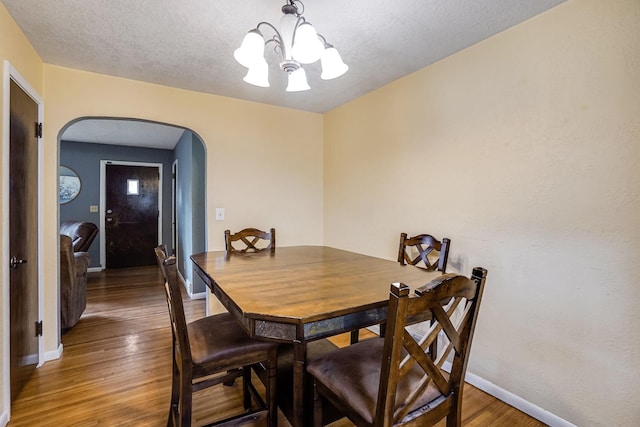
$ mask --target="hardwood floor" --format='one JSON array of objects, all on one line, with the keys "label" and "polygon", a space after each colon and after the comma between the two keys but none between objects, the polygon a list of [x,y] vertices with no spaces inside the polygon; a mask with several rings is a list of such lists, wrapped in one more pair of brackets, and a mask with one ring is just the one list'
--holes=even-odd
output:
[{"label": "hardwood floor", "polygon": [[[78,324],[62,337],[64,349],[61,359],[48,362],[38,369],[13,404],[10,427],[29,426],[165,426],[170,395],[171,339],[168,315],[161,277],[157,266],[107,271],[89,274],[87,308]],[[469,385],[465,388],[463,425],[468,426],[545,426],[540,422]],[[235,413],[242,408],[240,382],[230,387],[214,387],[197,393],[194,397],[194,425],[206,424]],[[185,311],[188,322],[205,315],[205,300],[190,300],[185,297]],[[331,426],[336,427],[352,426],[347,420],[341,420]],[[289,426],[286,418],[279,413],[279,426]],[[336,343],[347,343],[347,335],[337,338]],[[437,426],[444,427],[444,421]]]}]

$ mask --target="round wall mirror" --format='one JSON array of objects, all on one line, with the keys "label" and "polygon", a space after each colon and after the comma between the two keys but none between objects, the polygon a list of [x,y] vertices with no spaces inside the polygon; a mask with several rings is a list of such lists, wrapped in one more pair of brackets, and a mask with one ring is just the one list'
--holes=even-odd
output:
[{"label": "round wall mirror", "polygon": [[59,169],[59,203],[62,204],[70,202],[79,194],[81,187],[81,182],[79,177],[75,171],[68,167],[61,165]]}]

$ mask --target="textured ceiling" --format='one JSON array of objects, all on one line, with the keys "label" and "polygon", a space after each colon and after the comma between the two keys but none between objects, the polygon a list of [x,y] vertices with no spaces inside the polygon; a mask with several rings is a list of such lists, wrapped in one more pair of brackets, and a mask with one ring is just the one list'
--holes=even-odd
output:
[{"label": "textured ceiling", "polygon": [[270,88],[255,87],[241,80],[247,70],[233,60],[233,52],[240,44],[247,31],[262,21],[278,24],[284,0],[249,0],[230,2],[205,0],[1,0],[39,54],[46,63],[202,92],[314,112],[323,113],[465,48],[560,4],[561,0],[306,0],[304,17],[337,48],[351,69],[336,80],[324,81],[319,78],[320,67],[318,63],[305,66],[311,90],[297,93],[285,93],[286,74],[279,70],[277,56],[267,48],[265,54],[270,67]]},{"label": "textured ceiling", "polygon": [[185,129],[152,122],[137,120],[107,119],[83,119],[72,124],[63,132],[61,139],[65,141],[135,146],[140,147],[150,147],[162,149],[174,149],[176,144],[184,132]]}]

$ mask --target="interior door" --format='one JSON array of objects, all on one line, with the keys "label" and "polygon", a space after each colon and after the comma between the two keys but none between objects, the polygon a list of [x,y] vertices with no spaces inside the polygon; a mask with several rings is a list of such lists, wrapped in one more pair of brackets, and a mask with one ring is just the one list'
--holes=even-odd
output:
[{"label": "interior door", "polygon": [[38,223],[37,219],[38,199],[38,141],[36,135],[36,124],[38,120],[38,104],[11,79],[10,84],[10,195],[9,200],[10,290],[10,356],[11,400],[13,401],[33,372],[38,362],[38,338],[36,334],[36,324],[38,320]]},{"label": "interior door", "polygon": [[106,268],[118,268],[151,265],[156,264],[154,248],[158,245],[159,241],[158,231],[159,227],[159,184],[160,180],[158,167],[111,164],[107,164],[105,170],[105,256]]}]

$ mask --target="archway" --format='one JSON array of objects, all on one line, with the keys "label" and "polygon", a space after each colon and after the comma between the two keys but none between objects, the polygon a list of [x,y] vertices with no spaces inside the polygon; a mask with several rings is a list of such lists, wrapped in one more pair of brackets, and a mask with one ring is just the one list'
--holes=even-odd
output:
[{"label": "archway", "polygon": [[58,224],[66,220],[93,222],[99,226],[100,231],[89,251],[91,257],[90,272],[105,269],[104,228],[104,190],[101,182],[100,163],[105,161],[130,162],[146,162],[161,165],[162,174],[161,179],[162,200],[159,207],[160,227],[158,234],[158,243],[165,243],[174,249],[178,260],[180,273],[183,277],[189,294],[196,297],[205,295],[204,284],[195,283],[189,257],[192,253],[206,251],[206,150],[204,142],[195,131],[179,126],[135,118],[103,117],[81,117],[67,123],[58,134],[58,167],[67,166],[78,174],[82,186],[78,195],[67,203],[58,205]]}]

